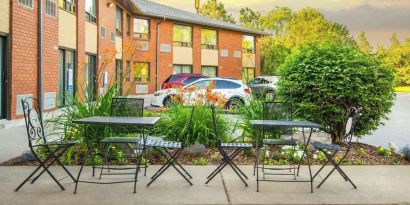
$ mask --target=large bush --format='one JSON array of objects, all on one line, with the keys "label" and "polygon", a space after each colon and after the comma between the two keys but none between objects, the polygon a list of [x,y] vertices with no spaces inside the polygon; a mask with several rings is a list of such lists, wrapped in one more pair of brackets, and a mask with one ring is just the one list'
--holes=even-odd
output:
[{"label": "large bush", "polygon": [[331,134],[333,143],[339,143],[345,135],[345,127],[347,120],[347,111],[349,107],[353,106],[361,110],[356,126],[355,135],[359,137],[369,133],[377,128],[381,123],[382,119],[386,119],[391,109],[394,99],[393,81],[394,79],[392,71],[384,67],[376,60],[364,54],[359,51],[337,43],[326,42],[319,44],[310,44],[302,48],[297,52],[291,55],[280,69],[281,79],[278,84],[278,95],[285,100],[293,103],[296,111],[295,116],[304,119],[313,121],[321,124],[325,126],[325,131]]}]

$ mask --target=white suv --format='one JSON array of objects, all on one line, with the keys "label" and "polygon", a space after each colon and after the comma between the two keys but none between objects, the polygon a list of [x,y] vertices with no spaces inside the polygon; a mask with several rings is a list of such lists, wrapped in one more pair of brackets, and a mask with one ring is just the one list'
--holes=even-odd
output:
[{"label": "white suv", "polygon": [[[224,96],[227,100],[225,107],[229,108],[239,104],[244,104],[249,97],[251,90],[239,80],[224,78],[220,78],[214,77],[216,78],[206,78],[197,80],[193,82],[182,87],[183,89],[187,89],[193,85],[199,92],[203,92],[208,85],[213,81],[215,82],[215,86],[212,92],[219,93]],[[173,95],[177,94],[178,89],[174,89],[165,89],[155,92],[152,98],[151,103],[152,106],[162,107],[166,107],[170,105],[172,100]]]}]

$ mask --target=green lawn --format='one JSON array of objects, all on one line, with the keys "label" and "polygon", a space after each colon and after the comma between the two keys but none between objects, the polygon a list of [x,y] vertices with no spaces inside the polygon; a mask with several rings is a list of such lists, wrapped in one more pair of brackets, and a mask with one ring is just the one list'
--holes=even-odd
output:
[{"label": "green lawn", "polygon": [[410,94],[410,86],[399,86],[401,87],[396,87],[395,90],[397,92],[409,92]]}]

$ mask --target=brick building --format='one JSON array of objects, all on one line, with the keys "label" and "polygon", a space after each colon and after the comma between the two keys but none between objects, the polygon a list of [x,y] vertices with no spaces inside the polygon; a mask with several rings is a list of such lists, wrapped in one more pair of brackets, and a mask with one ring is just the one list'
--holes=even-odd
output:
[{"label": "brick building", "polygon": [[[249,80],[260,73],[260,64],[259,37],[267,34],[236,25],[204,17],[196,14],[144,0],[42,0],[42,9],[39,13],[39,0],[0,0],[0,119],[11,119],[20,118],[22,113],[20,99],[30,96],[35,97],[42,96],[43,108],[47,110],[67,105],[71,96],[76,95],[83,97],[88,95],[102,93],[110,83],[121,79],[123,90],[128,90],[130,95],[151,93],[160,88],[161,83],[173,73],[200,73],[210,76],[232,77],[240,79]],[[106,66],[102,64],[112,59]]]}]

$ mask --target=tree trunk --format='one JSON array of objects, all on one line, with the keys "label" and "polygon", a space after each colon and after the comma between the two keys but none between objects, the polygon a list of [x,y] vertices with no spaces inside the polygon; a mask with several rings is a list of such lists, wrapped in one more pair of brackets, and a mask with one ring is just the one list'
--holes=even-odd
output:
[{"label": "tree trunk", "polygon": [[343,121],[345,122],[341,122],[334,125],[334,130],[333,128],[331,135],[333,145],[334,144],[340,144],[344,140],[346,133],[346,124],[347,122]]}]

